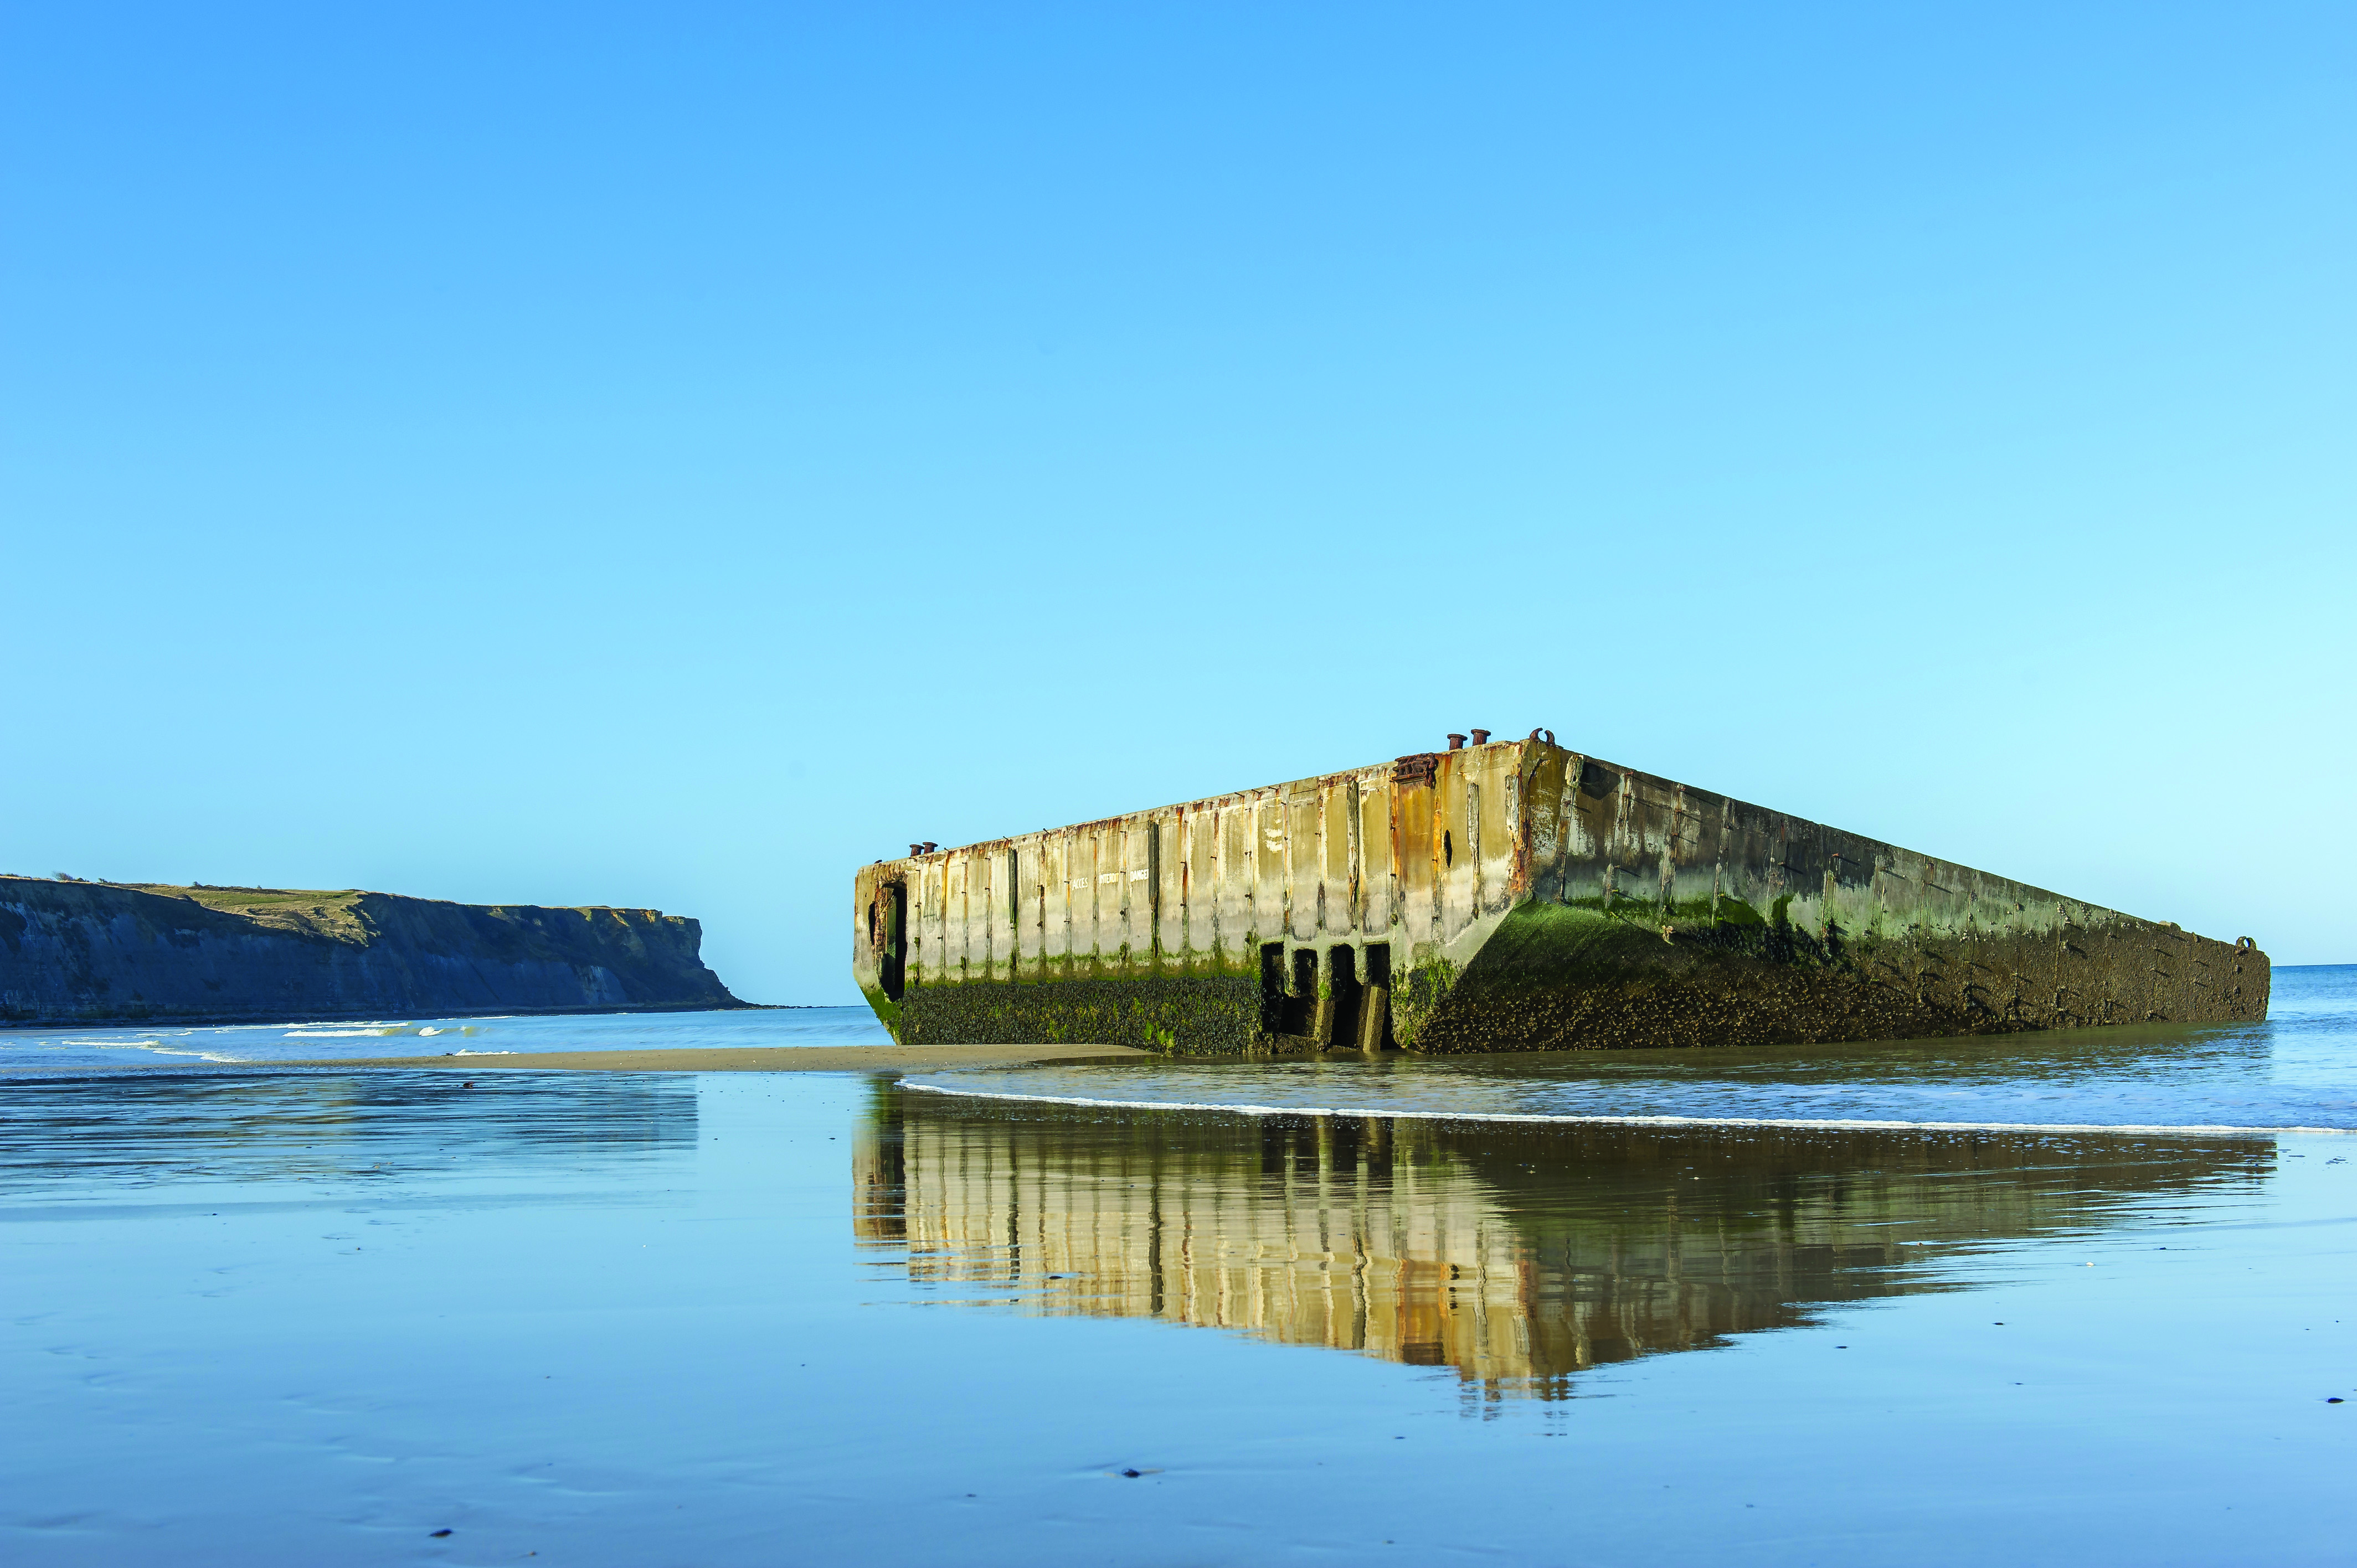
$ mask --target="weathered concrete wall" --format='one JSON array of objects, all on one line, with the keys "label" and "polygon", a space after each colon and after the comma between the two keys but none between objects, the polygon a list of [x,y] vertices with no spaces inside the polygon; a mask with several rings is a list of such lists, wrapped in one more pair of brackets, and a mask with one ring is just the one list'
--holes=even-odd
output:
[{"label": "weathered concrete wall", "polygon": [[2272,976],[2266,955],[1875,841],[1542,745],[1522,743],[1525,897],[1466,962],[1421,1044],[1426,1050],[1499,1049],[1508,1041],[1537,1045],[1663,1046],[1890,1038],[2147,1021],[2234,1022],[2265,1017]]},{"label": "weathered concrete wall", "polygon": [[1431,1051],[1675,1046],[1901,1037],[2162,1019],[2196,1022],[2264,1017],[2269,982],[2266,956],[1584,757],[1537,738],[1398,758],[1394,763],[870,865],[855,879],[854,972],[895,1036],[910,1041],[1092,1041],[1191,1051],[1403,1047]]},{"label": "weathered concrete wall", "polygon": [[[236,890],[163,890],[0,876],[0,1022],[221,1020],[519,1011],[587,1011],[740,1005],[700,960],[697,921],[641,909],[479,907],[350,891],[239,899]],[[207,897],[251,908],[209,908]]]}]

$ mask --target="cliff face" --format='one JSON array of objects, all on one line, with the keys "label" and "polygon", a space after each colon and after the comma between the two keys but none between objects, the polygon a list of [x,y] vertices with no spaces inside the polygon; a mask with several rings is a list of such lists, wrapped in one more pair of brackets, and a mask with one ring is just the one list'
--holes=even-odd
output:
[{"label": "cliff face", "polygon": [[0,875],[0,1023],[275,1019],[301,1017],[725,1007],[743,1006],[701,961],[699,922],[644,909],[471,906],[375,893],[122,886]]}]

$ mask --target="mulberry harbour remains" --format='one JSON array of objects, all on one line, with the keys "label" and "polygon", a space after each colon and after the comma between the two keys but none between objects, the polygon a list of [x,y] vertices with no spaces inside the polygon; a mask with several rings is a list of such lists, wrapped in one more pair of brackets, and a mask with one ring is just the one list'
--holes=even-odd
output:
[{"label": "mulberry harbour remains", "polygon": [[1920,1037],[2147,1022],[2224,1023],[2266,1017],[2271,965],[2250,938],[2219,941],[1568,751],[1547,732],[1494,745],[1478,729],[1443,752],[963,847],[912,845],[909,856],[861,868],[855,881],[855,975],[879,1018],[900,1043],[1105,1043],[1189,1054],[1641,1048]]}]

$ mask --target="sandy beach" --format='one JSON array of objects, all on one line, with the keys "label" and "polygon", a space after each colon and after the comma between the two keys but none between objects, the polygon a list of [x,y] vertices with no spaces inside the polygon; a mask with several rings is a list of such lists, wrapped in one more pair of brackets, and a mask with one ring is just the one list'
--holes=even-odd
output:
[{"label": "sandy beach", "polygon": [[1010,1066],[1039,1062],[1147,1057],[1149,1053],[1126,1047],[1088,1044],[1044,1045],[998,1046],[956,1045],[931,1047],[865,1046],[782,1047],[678,1048],[327,1059],[272,1064],[291,1067],[414,1069],[440,1069],[472,1073],[506,1071],[724,1072],[844,1071],[916,1071],[963,1066]]}]

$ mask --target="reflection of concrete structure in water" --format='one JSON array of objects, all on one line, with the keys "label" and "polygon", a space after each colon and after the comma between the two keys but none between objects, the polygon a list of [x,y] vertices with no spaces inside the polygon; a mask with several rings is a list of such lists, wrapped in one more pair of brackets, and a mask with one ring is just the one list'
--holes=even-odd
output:
[{"label": "reflection of concrete structure in water", "polygon": [[1006,1292],[1037,1314],[1155,1317],[1456,1369],[1490,1391],[1564,1397],[1569,1373],[1647,1353],[1712,1347],[1728,1335],[1811,1322],[1813,1305],[1952,1288],[1936,1265],[1961,1247],[2102,1226],[2125,1205],[2208,1182],[2257,1176],[2272,1160],[2269,1144],[2214,1140],[2071,1140],[2007,1135],[1654,1131],[1346,1118],[1105,1112],[885,1090],[855,1148],[855,1232],[863,1241],[905,1247],[912,1278]]}]

